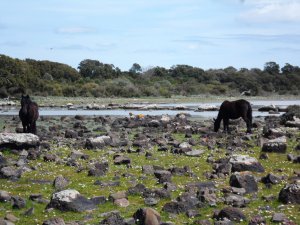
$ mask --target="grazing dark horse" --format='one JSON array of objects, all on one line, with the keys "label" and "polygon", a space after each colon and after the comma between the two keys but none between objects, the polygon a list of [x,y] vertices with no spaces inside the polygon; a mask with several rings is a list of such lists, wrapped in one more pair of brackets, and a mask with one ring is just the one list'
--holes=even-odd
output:
[{"label": "grazing dark horse", "polygon": [[36,121],[38,118],[39,117],[38,106],[34,101],[33,103],[28,95],[24,96],[22,94],[21,101],[21,108],[19,112],[19,116],[22,122],[23,128],[23,132],[26,133],[31,133],[36,134]]},{"label": "grazing dark horse", "polygon": [[248,101],[241,99],[242,100],[230,101],[225,101],[221,104],[217,118],[217,119],[214,120],[214,131],[217,132],[220,127],[221,120],[223,120],[224,129],[225,133],[227,131],[228,133],[229,129],[229,119],[236,119],[240,117],[242,117],[245,122],[246,122],[247,126],[247,133],[251,133],[252,121],[252,109],[250,104]]}]

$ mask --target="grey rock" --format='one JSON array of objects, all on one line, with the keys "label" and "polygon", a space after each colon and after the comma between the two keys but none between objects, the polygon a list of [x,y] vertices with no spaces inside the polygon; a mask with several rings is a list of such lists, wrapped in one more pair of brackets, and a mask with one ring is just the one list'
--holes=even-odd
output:
[{"label": "grey rock", "polygon": [[283,188],[282,188],[279,194],[279,201],[285,204],[300,204],[300,184],[288,184]]},{"label": "grey rock", "polygon": [[274,213],[272,217],[272,222],[279,223],[280,223],[286,220],[287,218],[285,214],[283,213]]},{"label": "grey rock", "polygon": [[113,193],[109,195],[109,199],[112,201],[114,201],[118,199],[127,198],[127,194],[126,191],[118,191],[120,192]]},{"label": "grey rock", "polygon": [[186,156],[197,157],[201,156],[204,152],[204,150],[192,150],[184,153]]},{"label": "grey rock", "polygon": [[233,155],[230,159],[229,161],[232,165],[232,172],[250,171],[257,172],[264,172],[264,168],[262,166],[258,161],[258,160],[254,158],[247,155]]},{"label": "grey rock", "polygon": [[263,144],[262,149],[263,152],[269,152],[282,153],[286,153],[287,145],[287,141],[285,136],[280,137],[275,139],[272,139],[267,142]]},{"label": "grey rock", "polygon": [[164,170],[158,170],[154,171],[154,174],[157,179],[158,179],[159,183],[170,182],[171,182],[171,177],[172,175],[170,171]]},{"label": "grey rock", "polygon": [[20,178],[22,174],[22,170],[11,166],[7,166],[9,167],[5,167],[1,168],[0,173],[0,178],[16,179]]},{"label": "grey rock", "polygon": [[27,149],[33,147],[37,147],[40,143],[39,137],[36,135],[29,133],[0,133],[0,148],[9,147],[7,148],[23,149]]},{"label": "grey rock", "polygon": [[116,165],[120,165],[124,164],[126,165],[131,163],[131,161],[129,157],[122,155],[117,155],[115,156],[114,157],[114,164]]},{"label": "grey rock", "polygon": [[64,218],[51,218],[51,219],[44,221],[42,225],[65,225],[65,223],[63,219]]},{"label": "grey rock", "polygon": [[154,206],[158,204],[159,200],[160,199],[152,198],[147,198],[144,200],[145,204],[145,205],[150,206]]},{"label": "grey rock", "polygon": [[128,194],[129,194],[133,195],[138,194],[142,195],[146,190],[146,189],[145,185],[141,184],[138,184],[134,187],[130,187],[128,190]]},{"label": "grey rock", "polygon": [[264,225],[266,224],[266,220],[263,216],[259,215],[255,215],[257,216],[253,216],[250,220],[248,225]]},{"label": "grey rock", "polygon": [[47,209],[51,208],[55,208],[60,210],[63,211],[67,211],[82,212],[87,210],[91,210],[96,208],[96,206],[93,201],[90,200],[81,195],[78,191],[70,189],[66,190],[64,190],[53,194],[50,203],[47,205]]},{"label": "grey rock", "polygon": [[125,225],[125,223],[124,219],[120,216],[119,212],[112,212],[108,214],[107,217],[100,222],[99,225]]},{"label": "grey rock", "polygon": [[93,168],[89,169],[88,174],[90,176],[101,176],[105,175],[109,168],[109,165],[107,161],[102,161],[104,162],[96,162],[93,166]]},{"label": "grey rock", "polygon": [[232,174],[230,178],[230,186],[240,188],[244,188],[246,191],[246,193],[250,193],[257,192],[258,190],[258,186],[256,181],[253,175],[249,172],[239,172],[241,173],[235,172],[237,173]]},{"label": "grey rock", "polygon": [[264,184],[277,184],[282,180],[281,177],[274,175],[269,173],[269,175],[268,173],[265,177],[261,177],[263,178],[261,179]]},{"label": "grey rock", "polygon": [[98,136],[100,137],[93,138],[89,138],[86,140],[85,147],[88,149],[101,149],[105,146],[110,144],[111,142],[111,137],[109,136]]},{"label": "grey rock", "polygon": [[14,223],[4,219],[0,218],[0,225],[16,225]]},{"label": "grey rock", "polygon": [[145,174],[154,174],[154,169],[152,165],[145,165],[143,166],[142,167],[142,172]]},{"label": "grey rock", "polygon": [[55,189],[60,191],[64,189],[66,188],[64,187],[67,187],[69,183],[69,181],[61,175],[57,176],[59,177],[56,177],[53,183],[53,185]]},{"label": "grey rock", "polygon": [[73,130],[66,130],[65,133],[65,138],[77,138],[78,136],[78,132]]},{"label": "grey rock", "polygon": [[242,211],[236,208],[230,207],[226,207],[221,210],[217,216],[218,221],[219,220],[224,220],[222,219],[226,218],[232,221],[240,222],[241,220],[245,221],[246,220],[246,216],[244,215]]},{"label": "grey rock", "polygon": [[243,208],[241,207],[246,207],[246,205],[250,203],[250,200],[248,198],[238,195],[232,194],[225,197],[225,204],[230,205],[234,207]]},{"label": "grey rock", "polygon": [[13,204],[12,208],[13,207],[15,209],[21,209],[25,207],[26,206],[26,202],[25,199],[18,196],[12,196]]},{"label": "grey rock", "polygon": [[10,201],[11,197],[10,195],[7,191],[1,190],[0,191],[0,202],[6,202]]}]

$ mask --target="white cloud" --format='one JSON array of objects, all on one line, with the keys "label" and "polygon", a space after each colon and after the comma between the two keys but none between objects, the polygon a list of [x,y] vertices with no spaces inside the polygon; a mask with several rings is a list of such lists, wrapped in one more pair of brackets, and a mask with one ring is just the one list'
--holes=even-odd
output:
[{"label": "white cloud", "polygon": [[245,21],[250,22],[266,23],[271,22],[300,22],[300,0],[255,0],[249,1],[251,0],[245,1],[245,6],[251,8],[239,16]]}]

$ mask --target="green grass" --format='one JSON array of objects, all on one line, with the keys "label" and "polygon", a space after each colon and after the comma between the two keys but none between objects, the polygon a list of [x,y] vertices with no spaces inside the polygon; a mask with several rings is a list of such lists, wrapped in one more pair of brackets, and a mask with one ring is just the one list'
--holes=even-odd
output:
[{"label": "green grass", "polygon": [[[41,224],[45,220],[56,216],[64,218],[65,221],[86,221],[85,224],[98,224],[102,219],[99,214],[118,209],[124,218],[131,217],[136,210],[141,207],[145,207],[143,198],[138,195],[128,197],[131,206],[125,208],[121,208],[116,206],[110,202],[100,205],[97,209],[90,212],[79,213],[69,212],[62,212],[55,210],[49,212],[45,212],[46,204],[42,204],[30,201],[29,199],[30,194],[42,194],[44,198],[49,199],[54,191],[52,184],[38,184],[30,182],[32,180],[47,180],[52,182],[58,175],[62,175],[70,181],[68,188],[75,189],[88,198],[96,196],[104,196],[108,197],[111,193],[127,189],[132,186],[131,178],[122,176],[123,173],[131,174],[135,177],[137,183],[142,183],[148,188],[159,188],[163,186],[157,182],[153,175],[148,175],[142,174],[142,165],[157,165],[165,168],[189,166],[195,177],[183,176],[172,176],[172,181],[177,185],[178,189],[171,194],[173,200],[185,191],[185,184],[197,181],[208,181],[203,174],[212,170],[212,165],[206,162],[207,157],[212,153],[215,159],[225,157],[225,149],[218,149],[218,152],[209,150],[206,147],[198,145],[193,147],[193,149],[204,149],[205,153],[200,157],[190,157],[179,155],[175,155],[168,152],[158,152],[156,147],[145,150],[153,153],[153,159],[147,159],[144,154],[134,153],[129,154],[125,153],[132,161],[132,167],[128,168],[123,165],[113,165],[113,156],[107,153],[111,148],[95,151],[65,146],[58,147],[52,144],[50,153],[59,155],[62,160],[66,159],[72,150],[80,150],[91,157],[87,160],[77,160],[84,169],[82,172],[78,173],[77,168],[67,166],[63,163],[55,162],[45,162],[41,159],[30,161],[29,165],[37,169],[32,171],[24,173],[18,181],[14,182],[4,179],[0,179],[0,190],[5,190],[9,192],[13,195],[17,195],[26,199],[27,204],[25,209],[17,210],[13,210],[10,203],[0,203],[0,218],[4,217],[7,213],[11,212],[20,219],[16,224]],[[262,214],[267,218],[267,224],[272,224],[271,217],[274,212],[282,212],[295,222],[300,220],[299,209],[299,205],[282,205],[277,199],[280,189],[289,181],[285,178],[280,184],[273,185],[271,189],[265,187],[265,185],[259,182],[259,191],[257,195],[246,208],[242,209],[248,219],[253,215]],[[292,176],[294,170],[299,170],[299,164],[295,164],[287,161],[286,154],[282,154],[268,153],[269,159],[260,161],[266,170],[264,174],[254,174],[255,176],[262,177],[269,173],[279,175]],[[183,224],[192,224],[195,218],[189,219],[185,214],[171,215],[161,211],[164,204],[172,200],[171,199],[162,199],[157,206],[153,207],[160,212],[163,221],[171,221],[178,225]],[[109,171],[104,177],[93,177],[87,176],[87,169],[90,164],[90,160],[96,161],[108,160],[109,164]],[[218,203],[216,207],[207,207],[199,209],[201,216],[196,219],[211,219],[214,209],[221,209],[225,204]],[[93,184],[96,180],[107,181],[112,181],[115,176],[119,176],[121,185],[117,187],[101,187]],[[243,152],[240,154],[247,154],[258,159],[260,154],[260,147],[256,147],[255,140],[247,142],[254,147],[242,150],[250,150],[254,153]],[[294,148],[297,143],[296,139],[300,137],[299,131],[289,140],[287,153],[294,153]],[[229,186],[229,177],[215,180],[219,190],[223,187]],[[173,138],[181,142],[188,141],[184,134],[180,133],[172,134]],[[1,151],[5,157],[17,159],[17,156],[13,154],[8,150]],[[34,215],[27,217],[23,215],[26,210],[34,206]],[[262,201],[262,196],[267,196],[274,195],[276,200],[269,202]],[[258,210],[259,208],[267,205],[271,207],[271,211]],[[51,125],[54,120],[43,122],[45,126]],[[199,141],[200,135],[193,135],[194,140]],[[128,137],[132,139],[134,134],[140,131],[136,130]],[[218,190],[217,195],[222,197],[222,193]],[[277,172],[278,167],[284,172]],[[253,195],[247,195],[251,200]],[[225,141],[225,136],[220,141]],[[248,224],[246,221],[240,224]]]}]

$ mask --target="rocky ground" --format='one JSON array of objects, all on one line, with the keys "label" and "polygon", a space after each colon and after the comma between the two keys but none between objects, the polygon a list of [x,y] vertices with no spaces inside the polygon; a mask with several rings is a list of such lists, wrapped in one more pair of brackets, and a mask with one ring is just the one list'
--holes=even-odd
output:
[{"label": "rocky ground", "polygon": [[80,116],[70,117],[41,117],[38,122],[38,135],[21,134],[19,118],[10,116],[0,118],[0,125],[2,129],[0,136],[0,224],[73,224],[144,224],[148,225],[173,224],[299,224],[300,218],[300,124],[293,110],[280,117],[254,118],[253,134],[245,134],[245,124],[242,120],[232,121],[230,134],[212,132],[212,121],[197,121],[185,114],[179,114],[175,117],[134,115],[122,118],[101,116],[93,117]]}]

